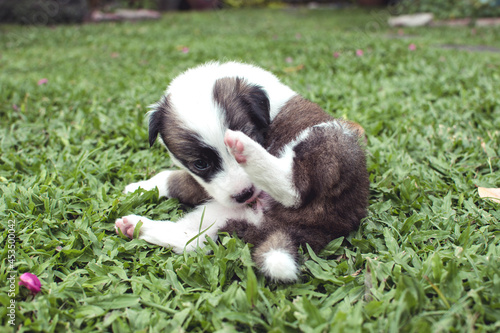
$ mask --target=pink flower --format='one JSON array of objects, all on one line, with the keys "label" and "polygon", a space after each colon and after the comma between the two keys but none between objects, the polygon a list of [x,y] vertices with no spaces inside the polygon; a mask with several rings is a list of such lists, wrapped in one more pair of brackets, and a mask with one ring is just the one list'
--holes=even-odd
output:
[{"label": "pink flower", "polygon": [[408,49],[411,51],[415,51],[416,49],[416,45],[412,43],[408,46]]},{"label": "pink flower", "polygon": [[40,292],[41,287],[41,283],[37,276],[34,274],[28,272],[23,274],[22,274],[19,279],[20,279],[19,284],[20,286],[24,286],[30,290],[33,294],[38,294],[36,293]]},{"label": "pink flower", "polygon": [[333,55],[334,58],[338,58],[340,55],[340,53],[338,52],[334,52]]},{"label": "pink flower", "polygon": [[357,49],[356,52],[356,56],[363,56],[364,52],[363,54],[363,50],[359,49]]},{"label": "pink flower", "polygon": [[293,58],[291,57],[287,57],[285,60],[286,63],[292,63],[293,62]]},{"label": "pink flower", "polygon": [[185,54],[189,52],[189,48],[188,47],[184,47],[181,49],[182,53],[186,53]]},{"label": "pink flower", "polygon": [[44,78],[43,78],[38,81],[38,85],[42,85],[48,83],[48,79]]}]

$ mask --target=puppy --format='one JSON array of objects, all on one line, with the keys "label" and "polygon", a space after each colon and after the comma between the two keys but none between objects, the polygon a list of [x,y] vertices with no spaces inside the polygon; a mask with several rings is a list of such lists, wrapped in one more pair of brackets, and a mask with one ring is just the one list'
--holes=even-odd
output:
[{"label": "puppy", "polygon": [[153,145],[158,136],[167,149],[171,159],[181,170],[163,171],[150,179],[126,186],[125,192],[133,192],[139,188],[150,190],[157,188],[160,196],[178,198],[180,202],[196,207],[177,222],[151,220],[145,217],[132,215],[116,220],[116,229],[131,238],[138,222],[143,221],[138,237],[151,243],[171,248],[177,253],[194,249],[200,242],[191,240],[197,237],[203,241],[207,235],[215,240],[219,231],[234,233],[246,241],[255,245],[253,258],[261,272],[273,281],[292,282],[299,278],[298,247],[307,243],[315,251],[321,250],[327,243],[356,229],[365,215],[368,202],[369,183],[364,151],[359,139],[364,137],[363,129],[357,124],[341,119],[334,119],[315,104],[301,97],[270,73],[255,66],[235,62],[221,63],[213,62],[188,70],[173,80],[160,101],[152,107],[149,117],[149,144]]}]

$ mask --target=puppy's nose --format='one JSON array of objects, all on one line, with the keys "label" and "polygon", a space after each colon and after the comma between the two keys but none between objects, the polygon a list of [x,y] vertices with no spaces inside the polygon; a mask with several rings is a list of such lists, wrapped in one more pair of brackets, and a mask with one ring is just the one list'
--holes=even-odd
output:
[{"label": "puppy's nose", "polygon": [[236,195],[234,195],[231,197],[237,201],[235,202],[242,203],[243,203],[252,197],[255,191],[255,188],[252,186],[244,190],[240,193]]}]

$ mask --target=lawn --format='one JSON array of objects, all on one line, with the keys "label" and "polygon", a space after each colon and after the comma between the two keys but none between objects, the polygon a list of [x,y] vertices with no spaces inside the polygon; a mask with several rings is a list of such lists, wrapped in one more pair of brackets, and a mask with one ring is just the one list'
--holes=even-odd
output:
[{"label": "lawn", "polygon": [[[500,204],[478,196],[477,187],[500,188],[500,28],[446,28],[392,29],[385,25],[386,14],[382,9],[369,12],[346,10],[288,10],[281,9],[166,14],[161,21],[48,27],[0,26],[0,212],[2,256],[0,275],[1,326],[21,332],[496,332],[500,331]],[[368,136],[367,151],[371,185],[369,214],[358,231],[343,239],[334,240],[320,254],[303,247],[300,283],[280,286],[265,280],[250,261],[251,245],[226,235],[207,249],[181,255],[138,240],[125,240],[114,233],[114,219],[130,212],[158,219],[177,219],[186,210],[174,199],[159,199],[156,192],[122,195],[125,184],[147,178],[172,164],[160,144],[148,147],[146,114],[149,105],[158,100],[170,80],[185,69],[210,60],[238,60],[254,63],[276,73],[284,82],[331,113],[361,123]],[[42,283],[42,291],[34,296],[23,286],[11,291],[9,278],[26,272],[36,273]],[[490,51],[471,51],[440,47],[443,45],[490,46]],[[15,258],[8,251],[11,237],[15,237]],[[16,315],[8,317],[13,303]]]}]

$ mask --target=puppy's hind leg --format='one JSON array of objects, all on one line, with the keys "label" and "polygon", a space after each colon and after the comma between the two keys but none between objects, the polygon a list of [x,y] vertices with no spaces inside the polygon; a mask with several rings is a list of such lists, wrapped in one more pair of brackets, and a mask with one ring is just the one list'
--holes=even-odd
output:
[{"label": "puppy's hind leg", "polygon": [[279,158],[270,154],[259,144],[241,132],[227,130],[224,139],[226,145],[236,160],[244,169],[256,186],[269,194],[275,200],[287,207],[292,207],[299,203],[300,197],[293,182],[293,159],[294,155],[292,150],[288,153],[284,154]]},{"label": "puppy's hind leg", "polygon": [[295,282],[298,278],[299,270],[297,260],[297,247],[289,234],[281,230],[274,230],[265,239],[265,240],[256,247],[253,254],[254,260],[259,268],[265,276],[274,281],[288,283]]}]

